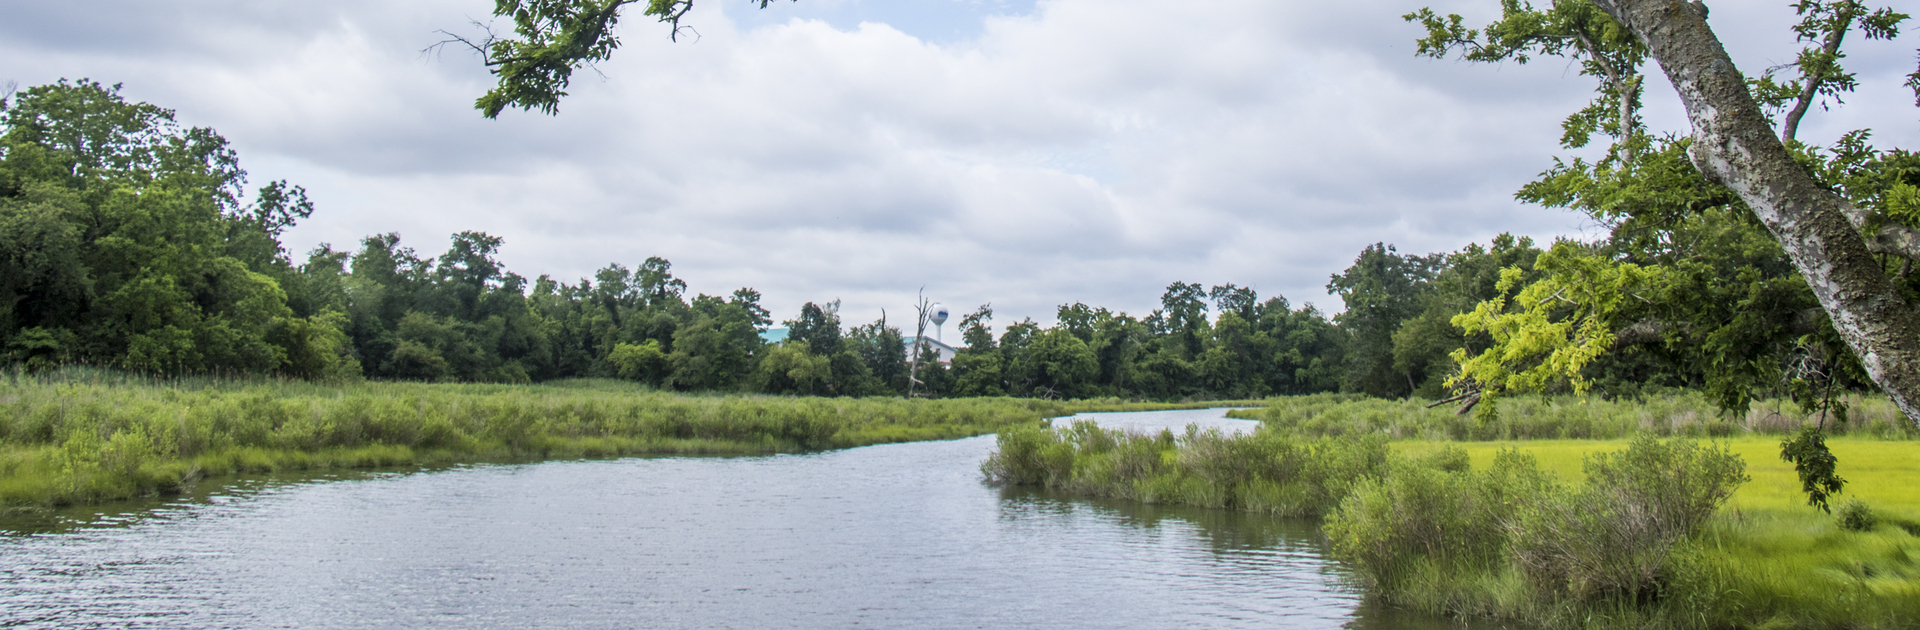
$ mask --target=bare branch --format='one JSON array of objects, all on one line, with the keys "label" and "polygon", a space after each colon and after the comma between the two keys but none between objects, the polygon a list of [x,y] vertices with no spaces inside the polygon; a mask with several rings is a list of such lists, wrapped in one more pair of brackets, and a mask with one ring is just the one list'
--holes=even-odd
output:
[{"label": "bare branch", "polygon": [[446,45],[458,43],[464,46],[483,57],[487,56],[488,49],[498,38],[492,28],[491,22],[484,23],[470,17],[468,21],[470,25],[479,29],[486,35],[478,44],[464,36],[443,29],[434,31],[449,38],[435,43],[420,51],[423,54],[440,52]]}]

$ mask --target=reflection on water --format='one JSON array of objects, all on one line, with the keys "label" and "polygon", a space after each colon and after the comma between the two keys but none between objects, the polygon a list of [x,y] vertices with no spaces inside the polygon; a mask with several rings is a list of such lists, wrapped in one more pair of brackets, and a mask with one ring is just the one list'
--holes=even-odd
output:
[{"label": "reflection on water", "polygon": [[[1406,628],[1451,622],[1395,618],[1365,605],[1338,565],[1324,559],[1325,545],[1313,523],[1226,512],[1068,499],[1034,491],[997,489],[981,484],[977,465],[993,449],[993,437],[878,446],[819,454],[742,458],[658,458],[461,467],[416,474],[374,473],[311,481],[260,480],[159,504],[116,506],[125,516],[70,512],[0,540],[0,626],[375,627],[959,628],[964,627],[1113,628],[1166,627]],[[1122,420],[1179,426],[1193,420],[1248,427],[1214,412],[1125,414]]]}]

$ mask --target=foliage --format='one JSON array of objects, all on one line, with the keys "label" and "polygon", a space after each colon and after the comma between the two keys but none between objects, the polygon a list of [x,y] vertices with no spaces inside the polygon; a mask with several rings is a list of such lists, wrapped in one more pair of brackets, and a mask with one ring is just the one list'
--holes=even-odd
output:
[{"label": "foliage", "polygon": [[[628,5],[640,4],[642,0],[497,0],[493,15],[512,19],[516,38],[489,37],[478,42],[455,36],[461,42],[483,55],[491,73],[498,77],[498,85],[477,100],[475,105],[487,118],[494,118],[508,106],[554,114],[575,70],[609,58],[620,42],[613,32],[622,11]],[[680,19],[692,8],[693,0],[645,0],[644,15],[669,24],[676,39],[681,31]],[[763,9],[771,0],[756,0]]]},{"label": "foliage", "polygon": [[1347,309],[1335,318],[1342,328],[1350,332],[1344,390],[1364,392],[1374,396],[1397,397],[1409,395],[1415,386],[1410,375],[1394,373],[1393,355],[1393,336],[1401,324],[1417,313],[1434,277],[1444,261],[1440,255],[1402,256],[1391,246],[1377,243],[1364,249],[1353,265],[1341,274],[1332,277],[1327,287],[1329,293],[1340,295]]},{"label": "foliage", "polygon": [[[1522,282],[1518,266],[1500,294],[1455,321],[1464,327],[1495,331],[1494,346],[1477,354],[1456,350],[1463,372],[1450,383],[1472,397],[1484,419],[1498,416],[1492,398],[1506,391],[1539,391],[1564,384],[1580,392],[1597,376],[1612,390],[1637,381],[1703,388],[1725,415],[1743,415],[1758,396],[1790,395],[1804,406],[1845,412],[1831,403],[1834,387],[1871,387],[1814,296],[1775,238],[1735,194],[1696,170],[1689,138],[1651,137],[1635,131],[1634,110],[1647,51],[1634,36],[1590,2],[1561,2],[1541,11],[1517,0],[1504,0],[1502,19],[1481,32],[1464,28],[1460,16],[1441,17],[1426,8],[1404,17],[1425,27],[1418,53],[1439,58],[1459,50],[1468,61],[1527,61],[1530,55],[1561,55],[1580,61],[1584,73],[1602,78],[1594,105],[1568,119],[1564,147],[1583,146],[1587,133],[1598,128],[1614,136],[1614,150],[1598,162],[1560,161],[1515,195],[1522,200],[1581,211],[1611,230],[1607,238],[1585,245],[1585,256],[1562,255],[1560,245],[1536,263],[1536,272],[1553,262],[1561,268]],[[1798,55],[1796,80],[1775,80],[1776,68],[1749,83],[1757,101],[1784,114],[1779,133],[1796,160],[1824,186],[1840,192],[1865,212],[1868,235],[1892,223],[1908,225],[1912,198],[1904,151],[1880,151],[1866,144],[1867,131],[1851,133],[1830,149],[1808,147],[1793,140],[1802,118],[1816,102],[1824,109],[1857,84],[1840,65],[1842,40],[1855,29],[1870,39],[1892,39],[1907,15],[1849,0],[1797,2],[1796,39],[1817,44]],[[1916,295],[1909,261],[1877,261],[1909,300]],[[1824,478],[1814,467],[1806,487],[1813,503],[1825,509]],[[1826,462],[1814,449],[1782,453],[1794,461]],[[1603,103],[1618,103],[1617,112],[1606,113]]]},{"label": "foliage", "polygon": [[1559,590],[1580,598],[1617,597],[1638,600],[1657,598],[1674,546],[1699,531],[1708,519],[1748,478],[1743,460],[1726,450],[1705,449],[1686,441],[1660,441],[1642,437],[1620,452],[1591,455],[1585,462],[1586,482],[1581,491],[1563,499],[1545,498],[1522,515],[1513,540],[1513,558],[1532,583]]},{"label": "foliage", "polygon": [[1618,150],[1611,159],[1629,159],[1639,123],[1637,111],[1645,80],[1639,70],[1649,55],[1643,42],[1589,1],[1558,1],[1541,10],[1522,0],[1501,0],[1502,18],[1481,29],[1467,29],[1457,13],[1442,17],[1427,7],[1401,17],[1406,21],[1419,23],[1428,35],[1417,40],[1417,54],[1444,59],[1458,49],[1464,60],[1485,63],[1513,62],[1524,64],[1539,56],[1564,56],[1579,61],[1582,74],[1600,80],[1593,103],[1565,119],[1561,144],[1569,149],[1588,145],[1592,132],[1601,131],[1613,136]]},{"label": "foliage", "polygon": [[30,88],[20,93],[0,119],[0,272],[0,341],[12,361],[39,369],[67,362],[88,362],[156,372],[294,373],[309,377],[346,378],[357,376],[353,359],[340,338],[342,318],[318,310],[296,313],[277,277],[290,269],[269,264],[279,249],[272,235],[311,209],[302,190],[279,181],[262,189],[256,203],[241,204],[246,178],[226,140],[207,128],[181,128],[171,110],[124,100],[115,88],[84,80]]},{"label": "foliage", "polygon": [[1485,332],[1492,338],[1492,346],[1477,355],[1469,355],[1465,348],[1454,351],[1453,358],[1461,364],[1460,374],[1447,384],[1472,383],[1488,395],[1504,391],[1538,391],[1556,379],[1569,379],[1576,393],[1584,393],[1587,384],[1580,374],[1587,364],[1613,347],[1616,317],[1630,299],[1648,300],[1648,294],[1661,288],[1665,270],[1629,264],[1617,265],[1588,253],[1576,244],[1562,241],[1540,256],[1533,267],[1540,279],[1522,288],[1509,304],[1507,297],[1526,276],[1518,266],[1504,269],[1496,287],[1499,295],[1452,319],[1454,324],[1469,334]]},{"label": "foliage", "polygon": [[1817,425],[1804,428],[1792,438],[1781,443],[1781,459],[1795,465],[1795,471],[1808,498],[1807,504],[1826,512],[1831,513],[1828,503],[1829,496],[1843,492],[1846,481],[1836,474],[1837,459],[1826,446],[1824,430]]},{"label": "foliage", "polygon": [[[1784,139],[1792,139],[1802,117],[1816,102],[1823,108],[1842,102],[1841,94],[1852,92],[1858,85],[1855,75],[1842,67],[1840,61],[1846,56],[1840,46],[1849,31],[1857,29],[1868,39],[1890,40],[1898,35],[1900,23],[1910,17],[1887,8],[1871,9],[1856,0],[1823,1],[1803,0],[1792,5],[1803,19],[1792,27],[1798,42],[1817,42],[1819,46],[1802,49],[1792,64],[1767,69],[1763,75],[1749,83],[1756,101],[1768,109],[1786,111],[1781,134]],[[1793,79],[1775,80],[1777,71],[1786,67],[1796,68],[1801,76]]]}]

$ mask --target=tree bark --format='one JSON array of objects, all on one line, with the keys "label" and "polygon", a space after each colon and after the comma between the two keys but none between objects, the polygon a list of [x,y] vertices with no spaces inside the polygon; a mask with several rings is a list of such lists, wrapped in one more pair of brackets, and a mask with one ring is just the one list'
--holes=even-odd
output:
[{"label": "tree bark", "polygon": [[[1882,223],[1872,237],[1867,239],[1867,246],[1870,252],[1898,255],[1909,260],[1920,259],[1920,230],[1896,223]],[[1859,229],[1865,229],[1870,217],[1870,210],[1842,200],[1841,210],[1852,225]]]},{"label": "tree bark", "polygon": [[1903,299],[1844,212],[1847,205],[1839,195],[1817,184],[1791,157],[1749,93],[1743,77],[1705,21],[1705,7],[1676,0],[1595,0],[1596,4],[1644,41],[1680,95],[1694,131],[1691,157],[1704,176],[1729,188],[1742,198],[1790,256],[1834,324],[1872,378],[1916,426],[1920,428],[1920,316]]}]

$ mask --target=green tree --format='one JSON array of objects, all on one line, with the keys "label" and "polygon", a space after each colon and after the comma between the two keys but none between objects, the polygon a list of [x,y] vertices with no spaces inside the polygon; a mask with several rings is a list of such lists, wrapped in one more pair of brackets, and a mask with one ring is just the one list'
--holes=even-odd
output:
[{"label": "green tree", "polygon": [[1311,304],[1294,310],[1284,297],[1275,297],[1261,304],[1253,324],[1257,334],[1271,341],[1270,358],[1259,364],[1265,368],[1266,380],[1272,393],[1283,395],[1300,395],[1338,390],[1346,371],[1345,353],[1350,338]]},{"label": "green tree", "polygon": [[1423,295],[1418,312],[1403,322],[1392,335],[1392,354],[1394,371],[1410,375],[1416,385],[1412,394],[1431,399],[1445,398],[1445,382],[1457,367],[1450,355],[1454,350],[1464,348],[1470,353],[1491,345],[1491,340],[1483,335],[1468,336],[1452,324],[1453,317],[1497,296],[1497,287],[1502,269],[1519,268],[1523,274],[1523,282],[1530,281],[1534,261],[1541,253],[1528,238],[1502,234],[1492,240],[1489,247],[1473,244],[1447,255],[1429,290]]},{"label": "green tree", "polygon": [[1064,327],[1055,327],[1035,335],[1025,352],[1032,367],[1034,396],[1051,398],[1066,398],[1083,397],[1093,384],[1092,380],[1098,373],[1098,366],[1094,355],[1085,342]]},{"label": "green tree", "polygon": [[1341,296],[1347,309],[1334,319],[1350,338],[1345,355],[1347,366],[1343,389],[1380,397],[1403,397],[1411,394],[1418,384],[1411,373],[1395,369],[1393,353],[1393,337],[1403,323],[1418,312],[1435,276],[1444,268],[1445,261],[1442,255],[1400,255],[1392,246],[1376,243],[1365,248],[1350,268],[1330,279],[1327,292]]},{"label": "green tree", "polygon": [[953,359],[952,374],[954,382],[950,391],[957,396],[998,396],[1005,395],[1003,370],[1004,360],[990,328],[993,312],[990,304],[985,304],[975,311],[962,317],[959,324],[965,346],[960,348]]},{"label": "green tree", "polygon": [[831,359],[812,352],[805,341],[790,340],[772,349],[754,368],[754,384],[756,389],[770,393],[816,395],[828,392],[833,377]]},{"label": "green tree", "polygon": [[0,263],[7,275],[0,287],[0,337],[13,359],[37,363],[84,361],[158,373],[225,372],[255,373],[328,371],[320,357],[339,358],[329,319],[295,315],[276,277],[294,273],[276,239],[279,231],[312,211],[301,190],[278,181],[262,189],[254,203],[241,204],[247,179],[227,141],[211,129],[181,127],[170,110],[121,98],[117,86],[63,81],[22,91],[0,114]]},{"label": "green tree", "polygon": [[668,356],[661,351],[660,344],[654,340],[649,340],[642,344],[617,344],[613,352],[609,354],[608,360],[615,365],[617,372],[621,378],[654,385],[660,384],[669,372]]},{"label": "green tree", "polygon": [[[1801,282],[1830,320],[1832,334],[1801,336],[1800,346],[1822,335],[1840,339],[1852,350],[1863,371],[1889,395],[1915,425],[1920,427],[1920,314],[1913,309],[1912,292],[1887,258],[1920,259],[1920,232],[1912,223],[1876,221],[1899,215],[1896,202],[1874,208],[1822,181],[1818,155],[1790,145],[1801,118],[1815,97],[1835,98],[1853,85],[1838,65],[1840,43],[1864,7],[1855,3],[1800,2],[1794,5],[1804,19],[1795,29],[1802,41],[1820,41],[1822,47],[1801,54],[1799,84],[1783,88],[1767,77],[1751,82],[1742,75],[1706,22],[1706,6],[1647,0],[1594,0],[1594,4],[1642,44],[1670,78],[1690,117],[1692,137],[1669,141],[1668,161],[1694,165],[1701,181],[1692,182],[1682,168],[1656,170],[1681,186],[1650,189],[1666,196],[1636,195],[1668,210],[1647,216],[1622,207],[1627,217],[1656,225],[1728,209],[1734,203],[1674,204],[1675,199],[1710,199],[1720,186],[1743,207],[1733,215],[1753,218],[1778,246],[1799,277],[1777,280],[1749,265],[1735,283],[1751,287],[1742,306],[1766,305],[1769,293],[1791,296]],[[1553,259],[1553,271],[1515,295],[1516,313],[1488,304],[1463,318],[1465,324],[1511,326],[1504,360],[1485,354],[1463,366],[1463,377],[1490,386],[1537,383],[1542,371],[1580,383],[1578,367],[1603,353],[1622,335],[1607,330],[1626,321],[1630,297],[1655,303],[1662,288],[1687,284],[1688,271],[1549,251],[1539,265]],[[1783,336],[1764,325],[1771,318],[1740,313],[1745,320],[1707,337],[1724,350],[1706,355],[1724,377],[1712,391],[1724,407],[1744,408],[1758,369],[1725,369],[1725,364],[1755,364],[1739,342]],[[1811,499],[1824,505],[1824,491],[1840,489],[1830,459],[1816,433],[1783,445],[1783,457],[1796,462]],[[1598,188],[1619,190],[1644,183],[1631,159],[1619,164],[1571,167],[1572,178],[1618,179],[1630,185]],[[1867,14],[1863,29],[1889,37],[1905,16],[1884,10]],[[1777,134],[1760,106],[1789,103],[1788,119]],[[1568,189],[1564,196],[1604,212],[1615,210],[1584,190]],[[1543,311],[1535,300],[1568,302],[1565,319]],[[1908,81],[1920,96],[1920,72]],[[1503,292],[1518,282],[1503,277]],[[1507,365],[1515,357],[1536,363]]]},{"label": "green tree", "polygon": [[875,384],[886,393],[894,395],[904,395],[907,390],[908,367],[907,362],[907,350],[902,333],[897,327],[888,326],[884,313],[881,318],[870,324],[853,328],[845,340],[856,352],[875,380]]},{"label": "green tree", "polygon": [[676,330],[671,358],[673,387],[684,390],[715,390],[735,388],[747,378],[763,346],[755,322],[755,314],[746,308],[750,303],[701,295],[695,298],[691,310],[696,315],[692,322]]}]

